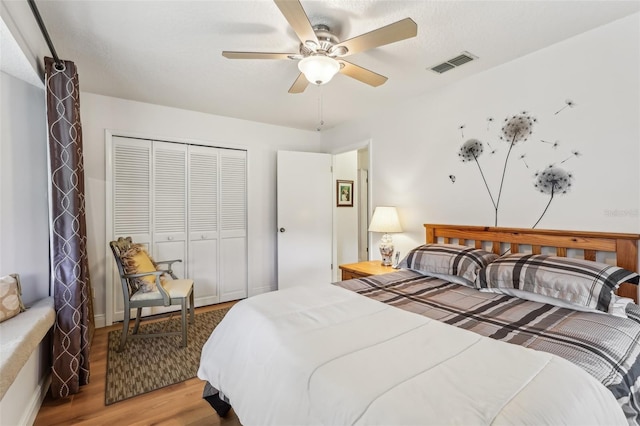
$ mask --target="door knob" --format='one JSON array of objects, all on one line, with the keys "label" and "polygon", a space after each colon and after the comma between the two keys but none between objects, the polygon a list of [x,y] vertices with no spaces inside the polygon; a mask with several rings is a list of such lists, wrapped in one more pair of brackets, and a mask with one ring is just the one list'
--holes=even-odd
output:
[{"label": "door knob", "polygon": [[280,227],[279,232],[284,233],[285,232],[285,228],[281,228]]}]

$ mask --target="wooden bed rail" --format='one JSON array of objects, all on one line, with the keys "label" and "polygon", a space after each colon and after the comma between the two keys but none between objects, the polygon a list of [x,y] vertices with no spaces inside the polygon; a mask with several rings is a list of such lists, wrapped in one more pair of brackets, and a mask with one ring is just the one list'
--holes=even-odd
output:
[{"label": "wooden bed rail", "polygon": [[[494,253],[501,255],[504,251],[502,244],[508,244],[510,253],[521,253],[520,245],[531,246],[532,254],[540,254],[543,248],[553,248],[557,256],[566,257],[568,249],[584,250],[584,259],[594,261],[598,252],[615,253],[617,265],[625,269],[638,272],[638,242],[640,234],[594,232],[582,231],[534,229],[526,228],[509,228],[460,225],[424,224],[427,243],[443,242],[483,248],[485,244],[490,243]],[[617,292],[620,296],[633,298],[638,303],[637,287],[630,284],[622,284]]]}]

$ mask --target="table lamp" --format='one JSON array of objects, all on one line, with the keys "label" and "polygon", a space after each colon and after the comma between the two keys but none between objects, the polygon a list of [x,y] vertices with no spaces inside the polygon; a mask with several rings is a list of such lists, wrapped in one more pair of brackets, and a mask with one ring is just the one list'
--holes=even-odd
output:
[{"label": "table lamp", "polygon": [[382,258],[382,265],[391,267],[394,248],[391,235],[388,233],[398,232],[402,232],[396,208],[391,206],[379,206],[376,207],[368,229],[371,232],[380,232],[384,234],[380,242],[379,247]]}]

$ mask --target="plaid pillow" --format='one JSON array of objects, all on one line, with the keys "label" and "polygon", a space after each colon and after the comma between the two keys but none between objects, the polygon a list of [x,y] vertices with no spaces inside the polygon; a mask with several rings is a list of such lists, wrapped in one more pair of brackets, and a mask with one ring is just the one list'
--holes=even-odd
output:
[{"label": "plaid pillow", "polygon": [[612,296],[619,285],[624,282],[638,283],[640,277],[637,273],[629,271],[619,267],[591,261],[544,255],[518,254],[512,254],[498,259],[479,272],[476,283],[479,288],[498,289],[516,289],[567,301],[585,307],[608,312]]},{"label": "plaid pillow", "polygon": [[626,305],[625,309],[626,317],[632,319],[637,322],[640,323],[640,306],[637,305],[633,303],[630,303]]},{"label": "plaid pillow", "polygon": [[481,249],[453,244],[426,244],[413,249],[407,255],[399,264],[400,268],[410,269],[421,273],[425,275],[446,279],[453,282],[473,287],[478,271],[499,257],[495,254],[491,253]]}]

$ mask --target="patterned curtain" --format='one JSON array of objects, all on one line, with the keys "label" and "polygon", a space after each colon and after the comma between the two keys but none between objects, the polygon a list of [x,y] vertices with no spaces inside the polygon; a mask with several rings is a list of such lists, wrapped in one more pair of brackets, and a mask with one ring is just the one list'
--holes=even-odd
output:
[{"label": "patterned curtain", "polygon": [[53,338],[53,365],[51,391],[54,397],[62,398],[79,392],[79,387],[89,382],[89,355],[90,341],[94,328],[91,290],[87,259],[83,154],[80,115],[78,75],[75,63],[65,60],[59,70],[52,58],[45,58],[46,99],[50,171],[50,247],[52,288],[55,302],[56,319]]}]

